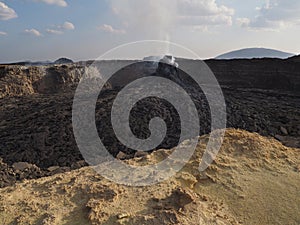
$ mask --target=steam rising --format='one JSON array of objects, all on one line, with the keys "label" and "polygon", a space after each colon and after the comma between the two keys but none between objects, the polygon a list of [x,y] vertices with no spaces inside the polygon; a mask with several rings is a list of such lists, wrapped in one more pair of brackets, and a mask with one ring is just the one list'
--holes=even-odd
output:
[{"label": "steam rising", "polygon": [[165,55],[160,61],[160,62],[168,64],[173,66],[177,68],[179,67],[177,66],[179,66],[177,62],[174,61],[177,59],[174,59],[176,58],[170,55]]},{"label": "steam rising", "polygon": [[[126,25],[129,32],[135,32],[143,35],[147,37],[147,39],[156,39],[160,40],[169,41],[171,31],[175,23],[176,17],[177,5],[176,1],[172,0],[110,0],[114,12],[122,21]],[[169,53],[167,48],[165,53]]]}]

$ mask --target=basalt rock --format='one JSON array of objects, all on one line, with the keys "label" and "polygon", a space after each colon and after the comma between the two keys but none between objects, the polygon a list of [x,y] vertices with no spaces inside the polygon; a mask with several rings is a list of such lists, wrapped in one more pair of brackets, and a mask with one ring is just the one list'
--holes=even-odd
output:
[{"label": "basalt rock", "polygon": [[254,59],[248,60],[244,59],[234,60],[209,60],[205,61],[214,73],[218,80],[222,86],[227,86],[235,88],[252,89],[257,89],[272,90],[278,93],[284,92],[284,91],[296,93],[299,95],[300,89],[300,62],[296,57],[284,60],[280,59]]},{"label": "basalt rock", "polygon": [[[72,122],[72,109],[74,93],[80,78],[87,69],[86,65],[74,64],[68,65],[42,67],[0,66],[0,156],[3,160],[6,173],[15,173],[12,167],[14,163],[23,162],[36,165],[41,171],[38,176],[49,173],[49,166],[51,171],[56,172],[63,168],[76,168],[86,165],[74,138]],[[293,62],[275,59],[274,61],[264,60],[259,61],[253,60],[211,61],[207,62],[215,73],[223,91],[227,107],[227,127],[239,128],[267,136],[278,137],[284,134],[284,138],[280,138],[284,144],[296,147],[300,147],[298,140],[300,135],[300,98],[297,89],[300,77],[297,62]],[[108,81],[99,96],[95,109],[95,115],[98,134],[104,144],[112,155],[117,157],[121,151],[125,153],[121,158],[130,158],[137,155],[135,150],[127,148],[117,139],[111,124],[111,108],[114,100],[126,81],[130,81],[143,76],[143,74],[134,74],[142,64],[133,64],[118,71],[125,80],[116,77]],[[166,137],[156,149],[169,149],[177,145],[180,134],[180,119],[176,110],[171,104],[158,98],[152,97],[141,100],[132,110],[129,119],[132,132],[139,138],[144,139],[150,136],[149,121],[156,116],[164,119],[168,129]],[[189,83],[184,87],[191,96],[197,108],[200,119],[200,129],[199,134],[206,134],[210,132],[210,110],[205,96],[198,87],[190,85],[191,80],[184,79],[186,75],[180,68],[168,74],[165,66],[160,64],[161,68],[157,71],[143,69],[148,75],[168,77],[179,84]],[[132,71],[128,79],[125,75]],[[133,90],[132,94],[140,90]],[[112,66],[112,61],[107,63]],[[98,75],[95,79],[101,79]],[[286,82],[280,81],[284,78]],[[283,67],[279,67],[282,63]]]}]

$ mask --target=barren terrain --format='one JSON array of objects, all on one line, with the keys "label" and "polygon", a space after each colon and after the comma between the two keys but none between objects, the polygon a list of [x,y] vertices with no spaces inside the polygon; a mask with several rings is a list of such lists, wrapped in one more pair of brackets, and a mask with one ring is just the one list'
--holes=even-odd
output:
[{"label": "barren terrain", "polygon": [[[158,116],[165,120],[168,130],[166,138],[154,151],[143,153],[128,148],[118,141],[112,128],[110,115],[112,104],[123,83],[137,78],[136,73],[144,76],[157,75],[169,78],[183,86],[192,97],[199,115],[201,128],[199,132],[201,136],[196,151],[188,164],[174,177],[162,183],[145,187],[131,187],[116,184],[104,178],[87,165],[78,148],[73,134],[72,117],[72,109],[74,93],[80,79],[85,72],[91,73],[95,82],[102,79],[94,67],[86,67],[91,63],[85,62],[63,65],[33,66],[9,65],[0,65],[0,224],[10,225],[17,224],[137,224],[279,224],[300,224],[299,210],[300,212],[300,91],[299,56],[285,60],[274,59],[246,60],[210,60],[206,62],[213,71],[221,86],[225,98],[227,114],[227,129],[225,139],[220,151],[213,163],[205,172],[199,172],[198,168],[210,133],[209,105],[204,94],[185,79],[186,75],[181,71],[165,74],[163,65],[161,70],[154,71],[137,63],[118,71],[117,78],[109,80],[100,94],[95,109],[96,124],[99,136],[111,154],[126,163],[141,166],[158,162],[170,155],[174,147],[178,145],[180,121],[176,110],[167,103],[156,98],[147,98],[133,108],[130,117],[131,128],[137,137],[144,138],[149,136],[148,124],[151,118]],[[99,62],[109,67],[125,62],[115,61]],[[119,172],[120,179],[132,175]],[[132,179],[148,179],[140,175]],[[188,62],[193,66],[196,61],[192,60]]]},{"label": "barren terrain", "polygon": [[[300,197],[299,193],[300,177],[300,164],[299,149],[295,149],[286,147],[276,140],[263,137],[257,134],[239,130],[229,129],[226,133],[225,141],[215,161],[205,173],[198,172],[198,166],[206,144],[207,136],[201,136],[196,152],[189,163],[176,177],[157,185],[145,187],[129,187],[116,184],[105,179],[96,173],[89,167],[40,179],[25,181],[14,186],[0,189],[0,224],[134,224],[273,224],[299,224]],[[140,165],[157,162],[170,154],[171,150],[160,150],[149,155],[129,160],[129,164]]]}]

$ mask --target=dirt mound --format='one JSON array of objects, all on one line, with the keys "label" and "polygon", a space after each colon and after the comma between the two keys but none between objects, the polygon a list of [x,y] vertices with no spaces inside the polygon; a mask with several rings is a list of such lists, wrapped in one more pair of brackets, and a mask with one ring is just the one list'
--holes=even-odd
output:
[{"label": "dirt mound", "polygon": [[[147,224],[266,224],[299,224],[300,197],[298,188],[300,183],[300,164],[299,149],[287,148],[274,139],[266,138],[254,133],[250,133],[240,130],[228,129],[226,134],[223,145],[214,163],[204,172],[200,173],[198,167],[209,136],[201,137],[195,153],[189,163],[176,176],[162,183],[145,187],[131,187],[115,184],[96,174],[92,168],[85,168],[36,180],[27,181],[0,190],[0,224],[7,224]],[[125,161],[130,164],[139,165],[157,162],[169,155],[172,151],[160,150],[151,154]],[[136,179],[145,179],[138,176]]]},{"label": "dirt mound", "polygon": [[15,96],[26,95],[35,93],[35,91],[33,87],[33,83],[38,82],[36,81],[40,80],[43,75],[44,71],[42,67],[36,67],[14,66],[0,66],[0,98],[2,98],[8,96]]},{"label": "dirt mound", "polygon": [[63,65],[35,66],[6,65],[0,65],[0,98],[11,96],[26,96],[34,94],[50,94],[70,92],[74,92],[81,78],[88,68],[84,66],[75,64],[65,64]]}]

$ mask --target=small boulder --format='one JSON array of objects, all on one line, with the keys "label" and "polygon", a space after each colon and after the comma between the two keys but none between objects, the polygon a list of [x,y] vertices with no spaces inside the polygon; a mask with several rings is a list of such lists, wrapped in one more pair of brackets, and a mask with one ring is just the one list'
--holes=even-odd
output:
[{"label": "small boulder", "polygon": [[124,160],[128,158],[127,154],[123,153],[125,152],[120,151],[117,155],[116,158],[120,160]]},{"label": "small boulder", "polygon": [[16,170],[23,171],[27,169],[29,169],[33,167],[33,165],[26,162],[16,162],[18,163],[14,163],[12,167]]},{"label": "small boulder", "polygon": [[288,132],[286,128],[282,127],[280,127],[280,129],[282,133],[282,134],[287,135],[288,135]]},{"label": "small boulder", "polygon": [[145,151],[137,151],[134,156],[136,158],[140,158],[145,157],[149,154]]},{"label": "small boulder", "polygon": [[57,170],[61,167],[58,166],[51,166],[53,167],[49,167],[47,170],[50,172],[56,171]]},{"label": "small boulder", "polygon": [[286,128],[282,127],[280,127],[280,129],[281,133],[285,135],[289,135],[289,133]]}]

